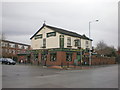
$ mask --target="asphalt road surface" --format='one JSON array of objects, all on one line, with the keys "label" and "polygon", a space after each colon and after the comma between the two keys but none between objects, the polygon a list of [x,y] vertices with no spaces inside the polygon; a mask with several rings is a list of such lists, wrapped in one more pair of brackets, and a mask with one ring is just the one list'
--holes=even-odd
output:
[{"label": "asphalt road surface", "polygon": [[38,66],[20,65],[3,65],[2,68],[2,87],[5,88],[118,88],[118,65],[113,65],[102,67],[86,70],[65,70],[51,69],[43,68]]}]

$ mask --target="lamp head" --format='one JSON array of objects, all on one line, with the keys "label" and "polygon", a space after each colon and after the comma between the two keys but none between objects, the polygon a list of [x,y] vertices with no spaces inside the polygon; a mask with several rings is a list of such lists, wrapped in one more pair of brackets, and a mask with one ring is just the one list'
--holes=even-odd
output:
[{"label": "lamp head", "polygon": [[97,23],[99,20],[96,20]]}]

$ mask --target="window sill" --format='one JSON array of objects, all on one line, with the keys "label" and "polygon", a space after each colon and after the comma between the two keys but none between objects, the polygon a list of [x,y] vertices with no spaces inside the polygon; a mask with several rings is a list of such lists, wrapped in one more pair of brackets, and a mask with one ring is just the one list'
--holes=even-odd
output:
[{"label": "window sill", "polygon": [[69,47],[73,47],[71,46],[66,46]]}]

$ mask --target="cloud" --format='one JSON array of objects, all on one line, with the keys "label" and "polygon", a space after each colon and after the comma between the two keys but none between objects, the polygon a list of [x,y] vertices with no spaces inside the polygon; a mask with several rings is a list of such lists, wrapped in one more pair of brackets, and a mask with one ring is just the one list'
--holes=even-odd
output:
[{"label": "cloud", "polygon": [[[32,36],[42,25],[44,20],[46,20],[46,23],[51,25],[67,29],[81,34],[86,34],[88,37],[88,22],[97,19],[99,19],[99,22],[91,24],[91,34],[94,40],[93,44],[94,46],[96,42],[97,43],[98,40],[103,39],[109,44],[117,47],[117,39],[116,41],[117,36],[117,32],[118,28],[117,29],[118,20],[117,1],[111,0],[110,1],[96,0],[99,2],[97,2],[94,0],[90,1],[86,0],[88,2],[84,2],[84,0],[79,0],[78,2],[48,2],[36,2],[38,3],[32,2],[9,2],[4,2],[2,6],[3,13],[2,14],[3,20],[2,25],[3,23],[3,31],[8,37],[12,37],[10,39],[14,40],[15,37],[21,37],[20,40],[24,42],[23,39],[23,35],[25,39],[26,37],[29,43],[30,42],[28,36]],[[110,37],[105,37],[108,36]],[[113,42],[115,43],[110,43]]]}]

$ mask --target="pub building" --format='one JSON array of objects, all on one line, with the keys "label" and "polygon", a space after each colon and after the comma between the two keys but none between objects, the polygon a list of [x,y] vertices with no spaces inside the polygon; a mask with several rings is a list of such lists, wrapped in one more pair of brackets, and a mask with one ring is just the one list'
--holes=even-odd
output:
[{"label": "pub building", "polygon": [[63,29],[48,25],[47,25],[44,23],[40,29],[30,38],[31,42],[31,50],[29,50],[23,53],[19,53],[18,55],[19,57],[19,61],[22,60],[32,64],[49,66],[52,65],[59,65],[63,66],[68,65],[74,65],[76,62],[79,65],[88,65],[89,63],[89,50],[92,50],[92,39],[91,39],[84,35],[81,35],[77,33]]}]

